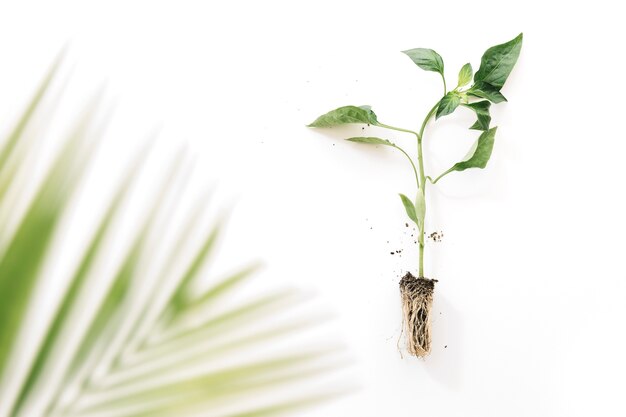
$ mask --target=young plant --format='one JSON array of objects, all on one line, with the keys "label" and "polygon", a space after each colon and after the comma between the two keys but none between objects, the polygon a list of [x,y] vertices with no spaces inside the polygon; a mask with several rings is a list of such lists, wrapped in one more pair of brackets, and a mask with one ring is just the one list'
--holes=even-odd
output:
[{"label": "young plant", "polygon": [[[474,73],[470,63],[465,64],[460,70],[456,87],[448,91],[444,74],[444,63],[442,57],[432,49],[417,48],[403,51],[420,69],[439,73],[443,82],[443,94],[425,116],[418,131],[392,126],[380,122],[370,106],[343,106],[321,116],[308,126],[315,128],[327,128],[345,124],[366,124],[413,135],[417,143],[417,152],[415,160],[401,147],[384,138],[374,137],[350,137],[348,141],[364,144],[389,146],[401,152],[410,162],[415,179],[417,191],[414,200],[400,193],[400,199],[410,220],[416,224],[418,231],[419,260],[417,278],[409,272],[400,280],[400,288],[408,350],[410,354],[421,357],[425,356],[431,351],[430,318],[435,280],[424,277],[425,222],[426,218],[426,190],[429,182],[433,185],[452,172],[485,167],[491,155],[497,127],[491,127],[490,105],[507,101],[501,91],[521,52],[523,34],[519,35],[510,41],[490,48],[483,54],[478,72]],[[433,178],[426,174],[424,155],[422,149],[426,128],[429,122],[451,114],[460,107],[467,108],[475,113],[477,121],[468,128],[481,132],[466,158]]]}]

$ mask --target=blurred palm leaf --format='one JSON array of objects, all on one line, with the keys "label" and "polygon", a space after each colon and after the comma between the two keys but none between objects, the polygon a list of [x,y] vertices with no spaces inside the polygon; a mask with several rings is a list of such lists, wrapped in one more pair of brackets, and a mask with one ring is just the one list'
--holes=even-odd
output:
[{"label": "blurred palm leaf", "polygon": [[[255,270],[254,266],[243,268],[202,291],[195,290],[204,265],[215,247],[219,225],[208,231],[185,267],[178,267],[188,234],[197,229],[205,204],[201,200],[165,256],[164,266],[151,282],[144,278],[144,263],[158,256],[152,243],[162,235],[162,220],[167,218],[167,204],[161,204],[172,190],[172,180],[179,175],[180,163],[175,163],[161,189],[130,242],[125,244],[122,258],[113,274],[103,273],[97,266],[107,255],[107,245],[116,245],[115,223],[122,214],[143,159],[142,155],[128,170],[90,237],[63,289],[61,298],[43,318],[36,308],[38,290],[47,278],[44,268],[63,219],[84,175],[97,140],[86,140],[99,135],[93,121],[97,100],[79,119],[22,213],[15,215],[12,211],[16,196],[24,196],[16,175],[28,165],[28,156],[37,146],[37,135],[32,134],[34,116],[41,112],[59,66],[58,62],[52,68],[14,129],[0,144],[0,381],[0,416],[54,416],[87,415],[120,416],[200,415],[241,417],[268,416],[291,411],[333,395],[333,391],[293,391],[294,383],[324,374],[335,365],[331,349],[298,349],[296,353],[272,352],[275,342],[315,323],[314,319],[303,317],[277,323],[271,318],[285,312],[296,299],[291,292],[276,292],[241,301],[222,309],[216,308]],[[32,336],[23,336],[33,320],[46,323],[31,356],[20,357],[22,341],[32,345]],[[14,225],[2,213],[12,213]],[[268,352],[249,355],[250,351]]]}]

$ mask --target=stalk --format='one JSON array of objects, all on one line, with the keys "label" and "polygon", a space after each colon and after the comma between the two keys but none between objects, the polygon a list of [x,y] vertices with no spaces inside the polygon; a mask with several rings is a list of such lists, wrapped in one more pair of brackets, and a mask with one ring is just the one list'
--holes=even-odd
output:
[{"label": "stalk", "polygon": [[[425,118],[417,135],[417,154],[419,173],[419,193],[421,191],[424,202],[426,202],[426,179],[424,167],[422,147],[422,143],[425,127],[437,110],[439,103],[438,101],[429,112]],[[419,248],[419,264],[418,277],[423,278],[424,276],[424,254],[425,244],[424,240],[425,234],[425,220],[426,216],[424,213],[424,218],[420,225],[418,223],[419,234],[418,238]]]}]

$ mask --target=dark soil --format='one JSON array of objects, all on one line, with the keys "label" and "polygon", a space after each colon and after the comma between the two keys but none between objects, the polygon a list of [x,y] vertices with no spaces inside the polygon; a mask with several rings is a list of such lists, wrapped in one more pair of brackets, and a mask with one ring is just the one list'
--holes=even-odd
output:
[{"label": "dark soil", "polygon": [[416,291],[417,294],[424,295],[431,295],[434,291],[435,283],[439,281],[435,279],[430,279],[422,277],[417,278],[408,271],[402,278],[399,283],[400,289],[404,291],[408,291],[412,293]]},{"label": "dark soil", "polygon": [[443,232],[434,232],[429,235],[428,234],[428,238],[434,242],[441,242],[442,239],[444,235]]}]

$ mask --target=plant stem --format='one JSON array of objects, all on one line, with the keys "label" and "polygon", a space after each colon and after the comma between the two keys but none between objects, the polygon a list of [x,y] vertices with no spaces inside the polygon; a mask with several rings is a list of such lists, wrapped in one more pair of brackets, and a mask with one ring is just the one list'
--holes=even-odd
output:
[{"label": "plant stem", "polygon": [[[420,177],[418,177],[418,173],[412,158],[400,147],[394,144],[393,147],[399,150],[407,157],[411,164],[415,175],[416,183],[418,191],[422,188],[421,182],[420,181]],[[419,142],[419,137],[420,137],[418,133],[414,131],[393,126],[388,125],[380,123],[379,122],[377,126],[389,129],[406,133],[410,133],[416,136]]]},{"label": "plant stem", "polygon": [[377,126],[385,128],[392,130],[413,134],[417,136],[419,135],[414,131],[397,127],[388,125],[382,123],[378,123]]},{"label": "plant stem", "polygon": [[420,185],[417,169],[412,159],[408,154],[406,151],[405,151],[400,147],[396,145],[392,146],[397,149],[403,153],[406,156],[410,163],[412,167],[415,177],[417,187],[419,193]]},{"label": "plant stem", "polygon": [[447,93],[447,89],[445,77],[442,73],[441,77],[442,76],[444,92],[444,97]]},{"label": "plant stem", "polygon": [[[426,202],[425,192],[426,188],[426,179],[424,169],[422,145],[423,136],[426,125],[435,113],[438,107],[439,103],[438,101],[429,112],[425,118],[417,135],[418,142],[417,145],[418,163],[420,176],[420,181],[421,186],[419,192],[421,192],[423,197],[424,202]],[[418,277],[424,277],[424,251],[425,243],[424,245],[425,225],[425,214],[422,223],[418,225],[419,231],[418,244],[419,242],[419,268]],[[445,88],[445,78],[444,80],[444,90]]]}]

